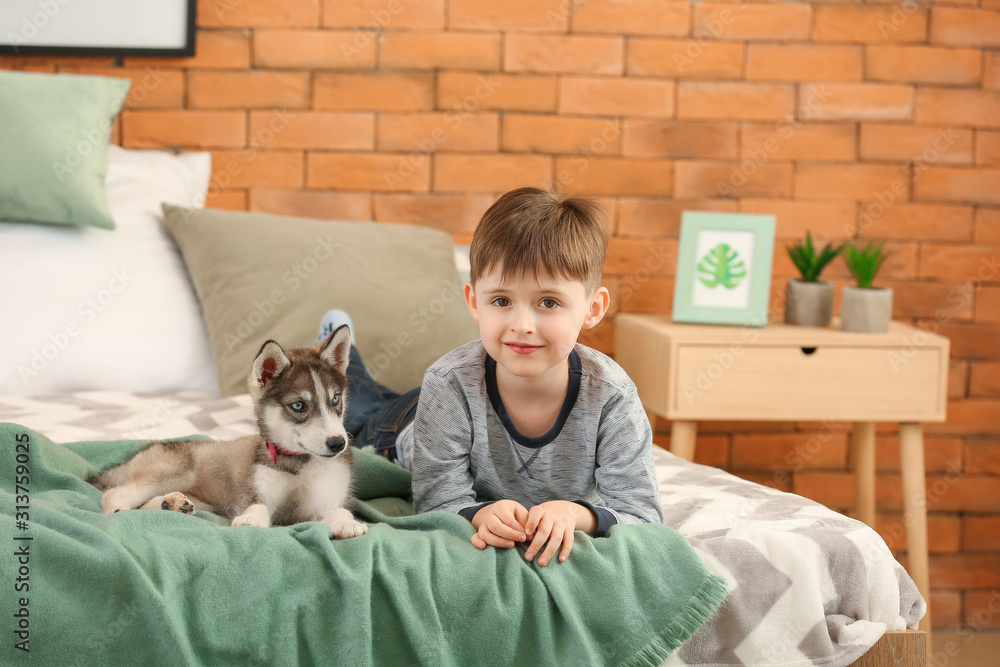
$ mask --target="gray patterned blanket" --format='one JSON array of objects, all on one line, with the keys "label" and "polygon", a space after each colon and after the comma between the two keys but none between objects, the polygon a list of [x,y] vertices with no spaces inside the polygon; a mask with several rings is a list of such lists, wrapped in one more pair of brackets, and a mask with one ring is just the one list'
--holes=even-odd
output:
[{"label": "gray patterned blanket", "polygon": [[[743,480],[718,469],[686,462],[657,447],[653,451],[666,523],[687,537],[710,570],[726,579],[729,592],[719,612],[668,660],[667,665],[811,665],[835,667],[851,664],[887,631],[915,627],[927,608],[915,585],[878,535],[867,526],[806,499]],[[194,392],[151,394],[84,392],[56,397],[0,396],[0,422],[14,422],[39,431],[55,442],[179,437],[199,433],[220,439],[240,436],[255,431],[249,397],[215,398]]]}]

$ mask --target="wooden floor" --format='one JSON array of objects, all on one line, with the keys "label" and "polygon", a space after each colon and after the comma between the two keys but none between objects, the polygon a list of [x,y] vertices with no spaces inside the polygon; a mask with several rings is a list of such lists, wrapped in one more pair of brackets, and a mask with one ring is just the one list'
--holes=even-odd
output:
[{"label": "wooden floor", "polygon": [[974,631],[949,631],[935,630],[932,636],[932,655],[930,663],[933,667],[993,667],[1000,664],[1000,628],[988,630]]}]

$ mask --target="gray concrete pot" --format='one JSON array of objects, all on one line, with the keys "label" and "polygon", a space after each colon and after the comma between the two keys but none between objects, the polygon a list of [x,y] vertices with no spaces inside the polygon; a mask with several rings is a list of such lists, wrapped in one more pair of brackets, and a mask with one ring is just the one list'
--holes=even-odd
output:
[{"label": "gray concrete pot", "polygon": [[785,323],[796,325],[818,327],[827,327],[832,319],[835,291],[835,286],[828,282],[809,282],[793,279],[788,282],[786,290],[785,317]]},{"label": "gray concrete pot", "polygon": [[891,288],[861,288],[854,286],[845,286],[841,306],[841,328],[845,331],[868,333],[882,333],[888,330],[892,315],[893,292]]}]

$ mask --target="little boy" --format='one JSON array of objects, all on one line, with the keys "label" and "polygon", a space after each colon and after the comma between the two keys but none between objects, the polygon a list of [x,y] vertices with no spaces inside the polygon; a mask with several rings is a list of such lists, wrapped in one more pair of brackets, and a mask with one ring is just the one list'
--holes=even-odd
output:
[{"label": "little boy", "polygon": [[484,215],[475,232],[470,253],[470,280],[465,287],[465,300],[480,328],[481,338],[452,351],[427,370],[420,392],[413,431],[413,492],[416,511],[445,510],[460,513],[478,530],[471,540],[476,547],[510,548],[528,541],[525,557],[545,566],[555,554],[564,562],[572,549],[574,529],[601,537],[616,523],[663,522],[651,453],[652,433],[632,381],[608,356],[576,343],[581,330],[597,326],[609,307],[609,292],[599,284],[608,242],[602,209],[586,199],[563,199],[531,187],[505,193]]},{"label": "little boy", "polygon": [[[481,338],[445,355],[427,370],[421,388],[399,395],[373,381],[353,347],[348,371],[349,389],[348,429],[358,447],[370,446],[411,470],[416,511],[447,510],[468,518],[477,532],[471,538],[476,548],[510,548],[528,541],[525,557],[545,567],[556,554],[564,562],[572,550],[575,529],[601,537],[616,523],[663,523],[652,459],[652,432],[633,383],[612,359],[576,342],[581,330],[597,326],[609,307],[609,290],[599,285],[608,242],[602,209],[588,199],[563,199],[533,187],[505,193],[484,215],[475,232],[470,253],[470,280],[465,287],[465,300],[480,328]],[[319,341],[350,319],[343,311],[330,311],[323,319]]]}]

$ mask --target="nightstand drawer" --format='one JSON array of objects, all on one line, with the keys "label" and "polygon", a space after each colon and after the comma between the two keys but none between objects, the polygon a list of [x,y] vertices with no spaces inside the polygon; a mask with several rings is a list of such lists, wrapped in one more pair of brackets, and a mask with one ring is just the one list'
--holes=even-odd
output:
[{"label": "nightstand drawer", "polygon": [[944,413],[946,378],[940,377],[947,364],[937,348],[912,348],[904,355],[898,348],[854,346],[850,347],[824,346],[809,348],[786,345],[731,345],[679,344],[673,361],[675,384],[670,389],[671,417],[691,419],[758,420],[932,421]]}]

